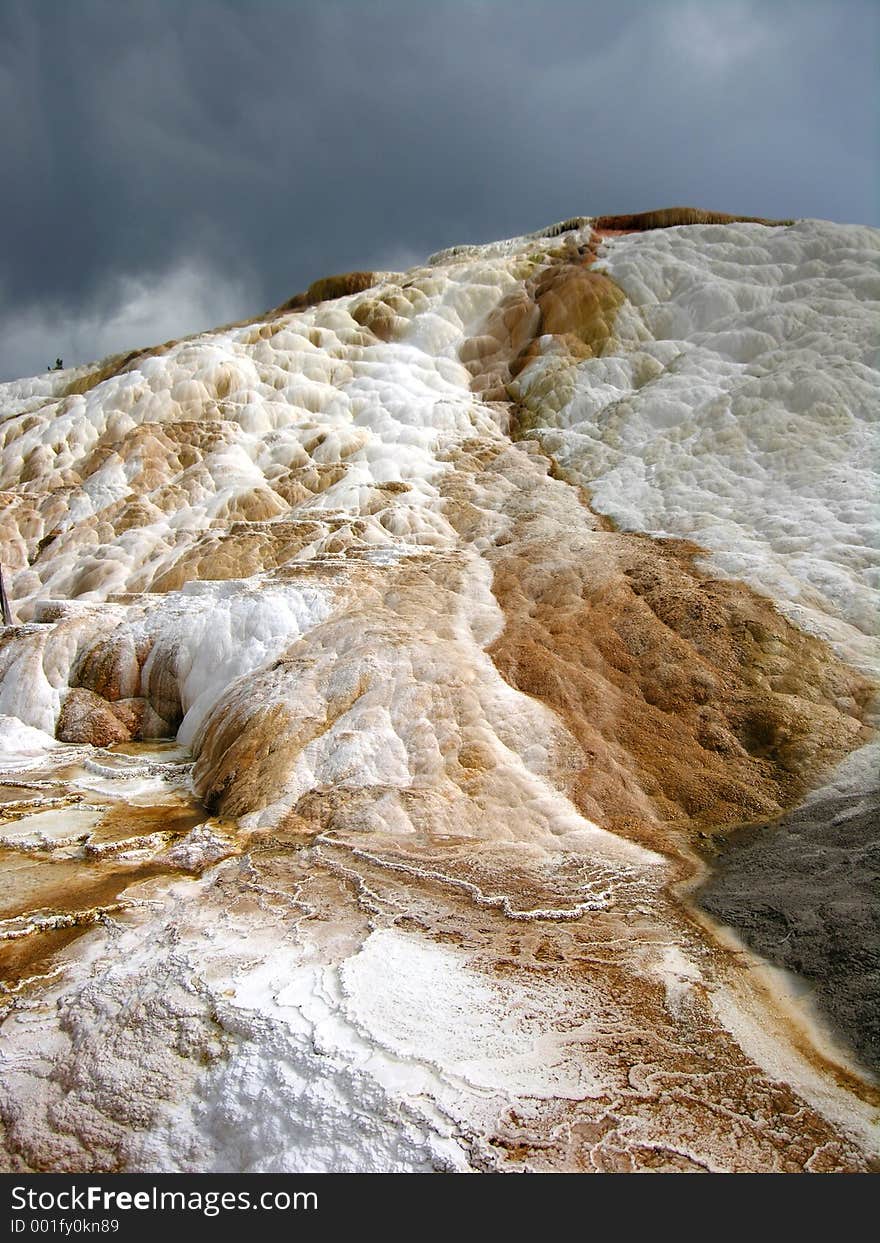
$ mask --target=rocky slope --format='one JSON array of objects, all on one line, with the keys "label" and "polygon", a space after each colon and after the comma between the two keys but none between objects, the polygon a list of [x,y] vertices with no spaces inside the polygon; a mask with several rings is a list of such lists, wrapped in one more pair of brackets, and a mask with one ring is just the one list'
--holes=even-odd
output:
[{"label": "rocky slope", "polygon": [[[880,974],[867,886],[876,836],[877,514],[871,474],[877,445],[878,233],[816,221],[764,222],[677,209],[643,216],[574,219],[527,238],[445,251],[412,271],[329,277],[260,319],[83,368],[0,386],[2,454],[0,548],[13,617],[0,635],[1,836],[11,887],[4,920],[3,1138],[7,1169],[868,1169],[880,1150],[868,1011]],[[811,864],[792,869],[789,824],[808,798]],[[806,951],[798,902],[807,873],[822,931]],[[846,837],[835,828],[840,807],[857,809]],[[739,927],[764,960],[705,911]]]}]

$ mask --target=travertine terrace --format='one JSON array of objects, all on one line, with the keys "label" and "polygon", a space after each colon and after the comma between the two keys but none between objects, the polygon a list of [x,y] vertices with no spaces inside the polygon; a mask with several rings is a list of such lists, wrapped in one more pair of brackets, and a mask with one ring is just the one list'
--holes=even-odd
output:
[{"label": "travertine terrace", "polygon": [[[8,878],[3,914],[2,1165],[11,1170],[869,1170],[879,1160],[877,1046],[864,1017],[877,988],[880,936],[862,899],[876,822],[877,550],[878,232],[817,221],[773,222],[675,208],[638,216],[575,218],[524,238],[445,251],[406,273],[360,272],[325,279],[258,319],[88,366],[0,386],[0,553],[13,618],[0,633],[0,842]],[[807,807],[813,877],[826,867],[821,946],[798,921],[781,834]],[[850,952],[833,997],[816,988],[836,937]],[[759,905],[744,899],[741,871],[762,876]]]}]

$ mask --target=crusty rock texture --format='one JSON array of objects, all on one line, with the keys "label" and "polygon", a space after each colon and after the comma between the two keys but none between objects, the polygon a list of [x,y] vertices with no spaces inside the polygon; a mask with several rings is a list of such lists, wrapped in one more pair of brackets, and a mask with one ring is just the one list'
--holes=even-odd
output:
[{"label": "crusty rock texture", "polygon": [[12,883],[0,926],[6,1005],[0,1036],[3,1165],[14,1170],[868,1170],[880,1159],[875,1031],[867,1015],[879,973],[862,869],[876,832],[877,512],[870,500],[877,422],[878,233],[815,221],[775,222],[679,207],[636,215],[571,219],[526,238],[444,251],[408,273],[356,272],[325,278],[262,318],[0,388],[0,546],[14,622],[0,631],[0,848]]}]

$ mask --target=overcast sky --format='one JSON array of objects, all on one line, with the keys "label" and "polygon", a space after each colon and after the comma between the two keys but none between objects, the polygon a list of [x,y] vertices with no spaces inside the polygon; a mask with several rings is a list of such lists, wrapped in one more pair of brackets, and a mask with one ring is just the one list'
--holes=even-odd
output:
[{"label": "overcast sky", "polygon": [[60,354],[69,365],[205,328],[276,305],[323,274],[355,268],[402,268],[447,245],[515,235],[572,215],[635,211],[682,203],[750,214],[824,218],[877,225],[878,5],[862,1],[604,0],[387,0],[0,0],[0,237],[0,379],[34,374]]}]

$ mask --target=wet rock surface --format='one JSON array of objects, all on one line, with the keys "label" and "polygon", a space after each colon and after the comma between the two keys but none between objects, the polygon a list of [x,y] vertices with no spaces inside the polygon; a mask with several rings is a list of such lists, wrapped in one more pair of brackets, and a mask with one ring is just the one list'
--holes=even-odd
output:
[{"label": "wet rock surface", "polygon": [[815,1004],[865,1065],[880,1074],[880,793],[818,799],[772,823],[753,826],[732,836],[715,857],[713,877],[696,893],[700,903],[710,914],[737,929],[750,947],[774,963],[799,974],[810,986]]}]

